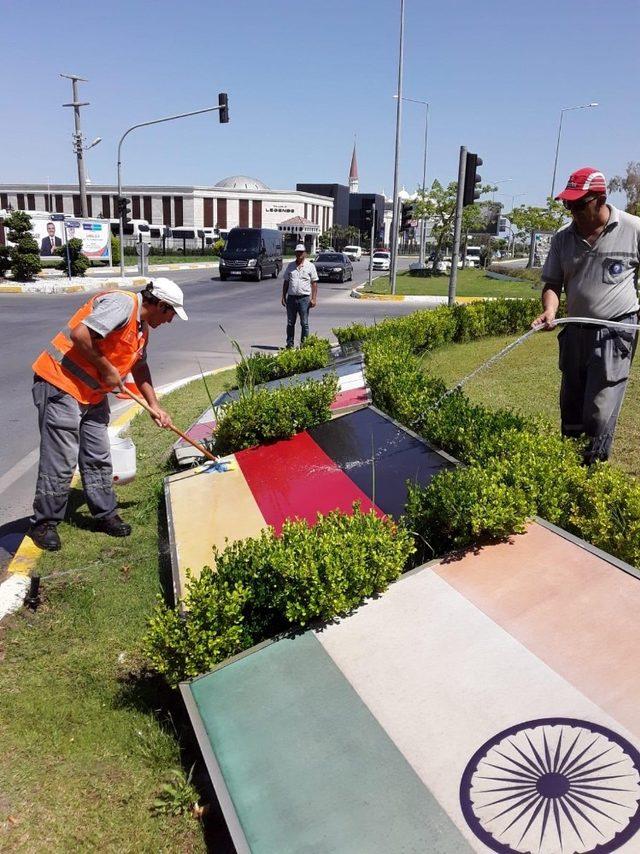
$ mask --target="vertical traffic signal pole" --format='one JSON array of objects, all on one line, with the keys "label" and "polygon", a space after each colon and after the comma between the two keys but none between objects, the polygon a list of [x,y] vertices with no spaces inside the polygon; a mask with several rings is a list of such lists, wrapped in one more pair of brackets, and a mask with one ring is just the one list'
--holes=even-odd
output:
[{"label": "vertical traffic signal pole", "polygon": [[456,205],[454,225],[454,237],[448,295],[448,305],[453,306],[455,302],[455,298],[457,279],[457,267],[459,254],[464,192],[467,152],[465,145],[460,147],[460,153]]},{"label": "vertical traffic signal pole", "polygon": [[372,206],[372,217],[370,239],[370,262],[369,267],[368,290],[371,291],[372,279],[372,267],[374,248],[374,241],[376,218],[376,207],[374,202]]},{"label": "vertical traffic signal pole", "polygon": [[[135,129],[187,117],[215,111],[219,111],[219,115],[220,123],[228,123],[229,119],[228,102],[228,95],[225,93],[219,93],[219,102],[217,106],[211,107],[140,123],[130,127],[121,137],[118,145],[117,156],[117,173],[118,197],[122,198],[121,163],[121,150],[122,144],[127,135]],[[120,275],[124,278],[124,225],[123,220],[124,214],[121,210],[119,218],[119,232],[121,247]]]}]

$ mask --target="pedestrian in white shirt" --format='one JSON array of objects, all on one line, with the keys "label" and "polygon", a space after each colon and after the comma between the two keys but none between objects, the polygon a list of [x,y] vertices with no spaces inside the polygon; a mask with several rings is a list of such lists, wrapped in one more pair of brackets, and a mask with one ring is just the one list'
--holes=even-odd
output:
[{"label": "pedestrian in white shirt", "polygon": [[309,333],[308,316],[310,308],[314,308],[317,303],[317,289],[318,275],[314,264],[306,259],[306,250],[304,244],[300,243],[296,246],[295,251],[296,260],[289,263],[285,271],[281,303],[287,310],[287,340],[286,345],[288,349],[293,348],[296,318],[300,317],[301,333],[301,346]]}]

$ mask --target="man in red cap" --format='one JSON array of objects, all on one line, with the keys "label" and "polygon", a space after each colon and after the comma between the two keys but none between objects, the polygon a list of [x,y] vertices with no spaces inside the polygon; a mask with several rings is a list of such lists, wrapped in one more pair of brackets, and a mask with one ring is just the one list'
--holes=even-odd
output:
[{"label": "man in red cap", "polygon": [[[562,200],[573,221],[554,234],[542,272],[543,287],[542,302],[544,311],[533,323],[544,323],[549,330],[557,312],[562,291],[566,293],[568,316],[637,323],[639,305],[637,291],[638,268],[640,261],[640,218],[619,210],[606,202],[606,180],[601,171],[585,166],[571,175],[566,187],[556,198]],[[586,464],[608,459],[636,345],[637,333],[604,326],[569,324],[559,333],[559,366],[562,374],[560,404],[563,435],[576,438],[585,436],[589,439],[584,458]]]}]

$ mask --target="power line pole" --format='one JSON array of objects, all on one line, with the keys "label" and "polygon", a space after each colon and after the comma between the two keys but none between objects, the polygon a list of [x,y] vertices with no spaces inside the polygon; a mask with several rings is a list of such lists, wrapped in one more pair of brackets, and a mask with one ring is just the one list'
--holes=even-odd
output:
[{"label": "power line pole", "polygon": [[451,266],[448,296],[448,305],[453,306],[455,302],[455,298],[457,279],[457,267],[459,254],[463,206],[464,188],[466,167],[467,151],[465,146],[461,146],[460,153],[456,207],[454,226],[454,239]]},{"label": "power line pole", "polygon": [[402,91],[404,36],[404,0],[400,0],[400,27],[399,50],[397,96],[395,150],[394,178],[393,189],[393,211],[390,242],[391,243],[390,286],[391,293],[395,295],[396,289],[397,255],[399,212],[399,201],[398,197],[400,140],[402,109]]},{"label": "power line pole", "polygon": [[75,131],[73,135],[73,140],[77,161],[79,190],[81,206],[81,214],[84,218],[88,216],[88,210],[86,188],[86,179],[83,152],[83,137],[81,129],[80,114],[80,108],[84,106],[88,106],[90,102],[79,102],[78,97],[78,82],[88,82],[84,79],[76,75],[60,74],[61,77],[72,80],[72,102],[62,106],[67,107],[74,107],[74,117]]}]

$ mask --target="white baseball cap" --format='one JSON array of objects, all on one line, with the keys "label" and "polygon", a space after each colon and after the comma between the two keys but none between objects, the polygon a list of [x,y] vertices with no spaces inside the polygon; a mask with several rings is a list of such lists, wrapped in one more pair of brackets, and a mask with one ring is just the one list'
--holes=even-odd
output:
[{"label": "white baseball cap", "polygon": [[188,317],[183,306],[183,293],[181,288],[173,281],[167,278],[155,278],[149,283],[148,288],[155,297],[173,307],[176,313],[182,320],[187,321]]},{"label": "white baseball cap", "polygon": [[306,252],[306,248],[304,244],[300,243],[298,244],[297,244],[295,248],[295,252]]}]

